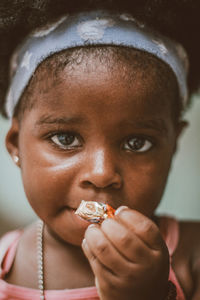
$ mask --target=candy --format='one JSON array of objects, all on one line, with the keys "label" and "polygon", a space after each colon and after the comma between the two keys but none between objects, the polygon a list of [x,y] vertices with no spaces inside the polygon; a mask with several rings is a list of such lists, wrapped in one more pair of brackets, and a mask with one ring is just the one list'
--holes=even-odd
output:
[{"label": "candy", "polygon": [[100,223],[100,224],[107,218],[113,218],[114,216],[115,211],[110,205],[99,202],[90,201],[86,201],[82,200],[78,208],[75,213],[84,219],[90,222],[95,223]]}]

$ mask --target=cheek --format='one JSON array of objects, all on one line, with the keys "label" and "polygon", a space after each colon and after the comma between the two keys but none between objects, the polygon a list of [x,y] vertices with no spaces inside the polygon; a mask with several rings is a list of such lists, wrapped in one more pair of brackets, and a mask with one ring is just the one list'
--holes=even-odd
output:
[{"label": "cheek", "polygon": [[171,163],[171,157],[167,157],[159,161],[159,159],[150,163],[146,164],[143,167],[135,168],[134,167],[128,179],[128,176],[125,182],[126,188],[127,193],[128,191],[127,201],[126,205],[131,208],[135,209],[148,216],[151,217],[154,211],[160,202],[163,194],[167,179],[169,170]]},{"label": "cheek", "polygon": [[22,167],[22,175],[24,186],[25,191],[28,199],[31,205],[36,212],[36,213],[44,211],[49,214],[56,214],[58,209],[63,205],[67,205],[68,197],[70,194],[74,179],[75,178],[80,166],[81,157],[79,155],[71,157],[65,157],[59,156],[54,153],[49,153],[40,149],[31,149],[24,147],[24,151],[22,152],[23,158]]}]

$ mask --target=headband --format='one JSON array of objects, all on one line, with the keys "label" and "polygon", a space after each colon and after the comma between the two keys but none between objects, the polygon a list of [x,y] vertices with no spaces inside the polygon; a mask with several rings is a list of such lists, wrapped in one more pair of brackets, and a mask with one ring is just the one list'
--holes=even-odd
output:
[{"label": "headband", "polygon": [[188,61],[186,53],[181,45],[151,30],[128,14],[119,14],[106,11],[92,11],[69,16],[64,16],[55,23],[32,33],[26,39],[17,50],[13,56],[11,68],[11,80],[6,99],[6,110],[8,117],[12,118],[16,106],[35,71],[41,62],[53,54],[69,48],[97,45],[113,45],[130,47],[147,52],[153,55],[167,64],[172,70],[176,77],[179,89],[179,93],[182,100],[183,106],[185,106],[188,98],[187,81],[187,77]]}]

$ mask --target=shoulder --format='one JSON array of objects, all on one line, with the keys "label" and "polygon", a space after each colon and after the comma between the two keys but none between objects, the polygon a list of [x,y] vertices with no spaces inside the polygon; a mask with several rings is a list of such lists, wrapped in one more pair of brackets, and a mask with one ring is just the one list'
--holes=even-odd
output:
[{"label": "shoulder", "polygon": [[183,248],[183,249],[192,260],[196,260],[199,255],[200,258],[200,240],[199,236],[200,230],[200,221],[180,221],[179,224],[179,247]]},{"label": "shoulder", "polygon": [[37,282],[37,276],[36,278],[37,271],[36,262],[35,264],[36,258],[36,223],[31,224],[31,225],[24,229],[21,235],[13,256],[14,256],[14,260],[12,260],[12,266],[11,263],[9,269],[6,273],[5,281],[9,283],[16,285],[36,288],[35,282]]},{"label": "shoulder", "polygon": [[198,273],[200,278],[200,229],[200,221],[198,222],[180,222],[180,243],[187,254],[187,251],[190,258],[192,274],[196,274]]},{"label": "shoulder", "polygon": [[168,242],[168,239],[173,242],[172,249],[173,247],[173,260],[178,260],[182,258],[190,263],[190,266],[194,262],[195,266],[197,260],[200,256],[200,241],[199,237],[200,227],[200,221],[179,221],[172,217],[168,216],[162,216],[159,221],[161,231],[165,237],[165,241]]},{"label": "shoulder", "polygon": [[192,299],[192,295],[194,294],[196,286],[195,285],[196,282],[199,282],[200,287],[200,241],[199,237],[200,227],[200,221],[179,221],[179,242],[176,250],[173,257],[173,266],[176,274],[185,292],[189,299]]}]

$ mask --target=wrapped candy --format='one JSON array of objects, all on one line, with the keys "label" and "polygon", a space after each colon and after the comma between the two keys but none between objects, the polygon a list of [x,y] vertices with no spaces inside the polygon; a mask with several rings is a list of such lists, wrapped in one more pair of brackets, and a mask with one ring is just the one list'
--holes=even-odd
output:
[{"label": "wrapped candy", "polygon": [[82,200],[78,208],[75,213],[84,219],[88,221],[93,223],[97,223],[101,224],[106,218],[112,218],[114,217],[115,209],[113,209],[110,205],[99,202],[90,201],[86,201]]}]

